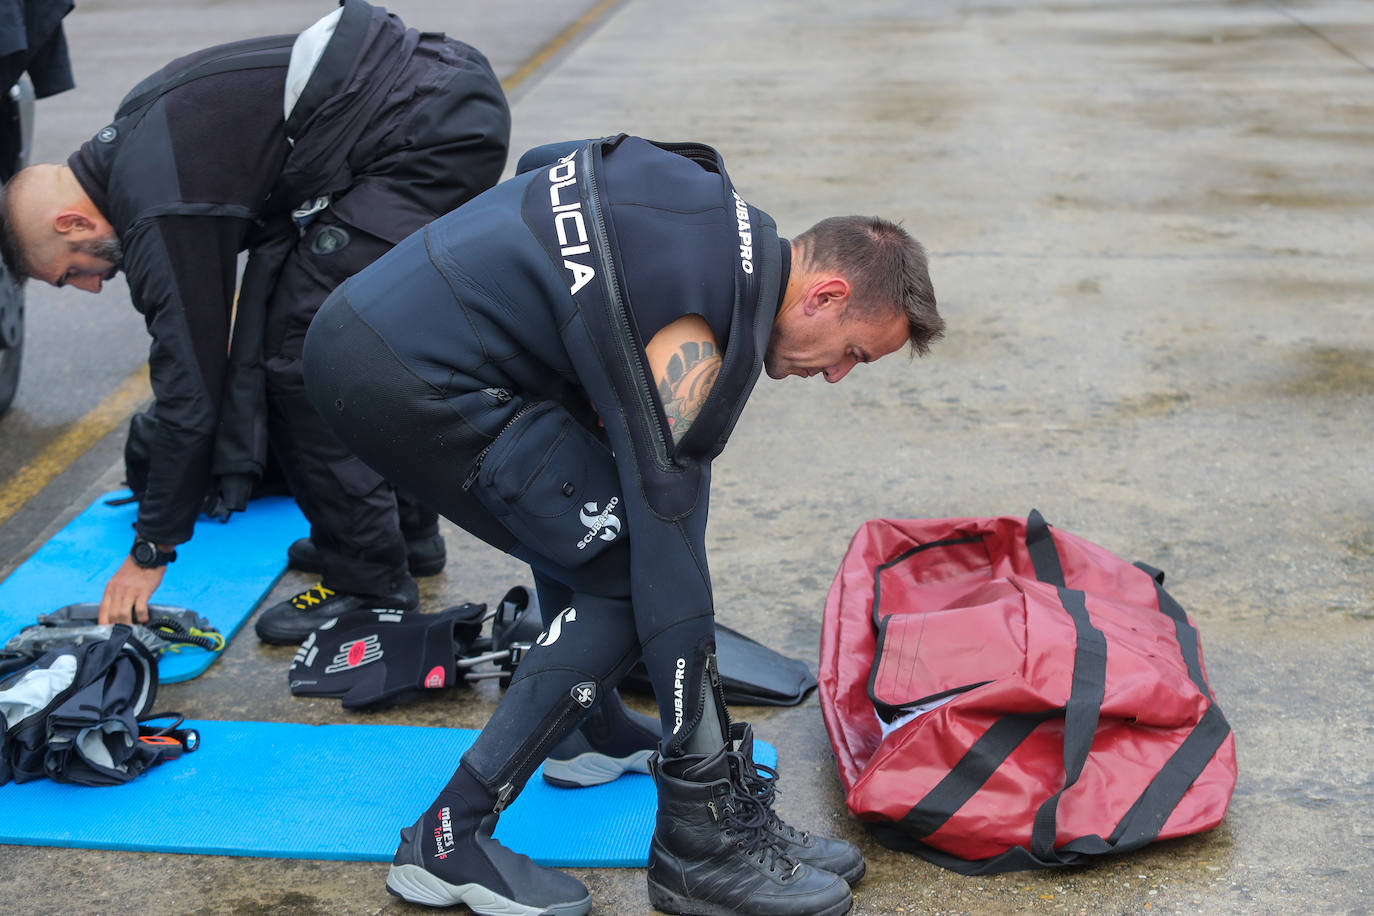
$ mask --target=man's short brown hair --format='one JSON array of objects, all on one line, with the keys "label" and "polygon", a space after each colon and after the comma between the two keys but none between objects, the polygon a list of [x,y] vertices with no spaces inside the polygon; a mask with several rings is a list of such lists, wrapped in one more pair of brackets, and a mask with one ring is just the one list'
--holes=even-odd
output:
[{"label": "man's short brown hair", "polygon": [[822,220],[794,240],[804,251],[809,267],[839,274],[849,282],[852,302],[862,314],[883,311],[904,313],[907,319],[909,345],[916,354],[925,355],[931,343],[943,337],[944,322],[938,313],[924,249],[918,241],[897,224],[879,217],[843,216]]}]

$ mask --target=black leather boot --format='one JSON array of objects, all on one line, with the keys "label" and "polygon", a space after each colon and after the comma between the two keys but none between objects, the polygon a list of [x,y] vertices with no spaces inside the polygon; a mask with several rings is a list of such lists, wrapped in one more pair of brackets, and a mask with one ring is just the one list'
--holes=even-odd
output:
[{"label": "black leather boot", "polygon": [[816,869],[787,855],[767,826],[769,814],[758,798],[732,778],[728,748],[713,754],[654,759],[651,767],[657,783],[659,804],[647,871],[649,901],[664,912],[697,916],[840,916],[850,910],[853,898],[847,884],[835,874]]},{"label": "black leather boot", "polygon": [[732,723],[729,728],[731,749],[729,754],[732,778],[759,801],[766,813],[766,826],[786,854],[815,868],[837,874],[852,886],[862,878],[866,870],[866,865],[859,848],[846,841],[797,830],[785,823],[772,807],[776,791],[777,770],[765,765],[755,764],[753,756],[753,735],[751,726],[746,723]]}]

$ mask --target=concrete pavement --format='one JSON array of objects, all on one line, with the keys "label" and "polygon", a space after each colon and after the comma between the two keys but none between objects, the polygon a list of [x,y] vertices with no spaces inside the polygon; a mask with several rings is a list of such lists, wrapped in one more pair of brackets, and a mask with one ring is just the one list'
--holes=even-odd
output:
[{"label": "concrete pavement", "polygon": [[[782,757],[782,812],[795,824],[834,831],[862,844],[871,868],[856,892],[855,913],[1364,913],[1374,886],[1374,727],[1370,723],[1374,661],[1374,262],[1374,7],[1362,2],[920,2],[880,0],[672,4],[630,0],[516,102],[514,147],[619,131],[710,142],[722,151],[739,190],[792,235],[829,213],[872,212],[900,219],[926,243],[949,338],[915,365],[898,356],[858,370],[841,385],[763,379],[715,473],[711,545],[720,619],[814,662],[824,595],[850,535],[866,518],[1043,513],[1050,522],[1168,572],[1170,589],[1199,625],[1213,687],[1236,732],[1242,778],[1222,827],[1087,869],[966,879],[880,847],[846,814],[815,698],[793,710],[744,712]],[[0,857],[0,895],[17,913],[418,913],[383,893],[384,865],[153,855],[7,847]],[[335,701],[293,700],[281,686],[290,651],[259,646],[246,630],[205,677],[166,689],[166,704],[196,717],[346,722]],[[495,598],[523,577],[518,567],[451,531],[449,571],[425,584],[427,605]],[[480,727],[497,696],[486,687],[456,703],[435,702],[368,717],[368,721]],[[649,912],[641,871],[579,871],[605,914]],[[288,575],[273,601],[305,583]]]}]

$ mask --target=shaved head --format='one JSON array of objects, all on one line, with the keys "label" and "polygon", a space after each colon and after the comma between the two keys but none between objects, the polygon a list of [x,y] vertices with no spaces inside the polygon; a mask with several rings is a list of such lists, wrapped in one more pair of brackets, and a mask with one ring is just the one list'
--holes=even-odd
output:
[{"label": "shaved head", "polygon": [[0,257],[9,273],[19,282],[35,277],[58,287],[69,285],[96,292],[102,282],[114,274],[122,263],[122,249],[112,226],[91,200],[70,169],[64,165],[47,163],[31,165],[17,173],[0,193]]},{"label": "shaved head", "polygon": [[33,241],[32,223],[41,217],[41,199],[55,182],[56,165],[44,163],[30,166],[16,173],[0,192],[0,256],[8,273],[22,284],[30,275],[30,267],[25,250]]}]

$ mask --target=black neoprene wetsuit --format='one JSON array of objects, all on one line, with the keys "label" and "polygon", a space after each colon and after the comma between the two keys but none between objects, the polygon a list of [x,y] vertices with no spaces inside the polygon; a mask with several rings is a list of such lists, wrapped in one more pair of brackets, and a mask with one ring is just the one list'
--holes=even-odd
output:
[{"label": "black neoprene wetsuit", "polygon": [[[310,319],[331,290],[415,230],[494,184],[504,166],[510,128],[507,103],[489,64],[475,48],[440,35],[407,29],[399,19],[360,0],[346,0],[333,33],[288,118],[282,104],[294,34],[207,48],[172,62],[129,92],[112,122],[70,157],[69,166],[95,205],[110,221],[122,245],[129,290],[153,337],[148,360],[155,397],[147,488],[140,501],[137,531],[160,544],[184,542],[210,493],[241,509],[249,478],[265,464],[268,439],[311,525],[327,585],[345,592],[382,595],[407,563],[391,486],[337,443],[304,397],[299,354]],[[236,258],[246,248],[251,256],[236,300]]]},{"label": "black neoprene wetsuit", "polygon": [[[542,607],[554,609],[543,637],[522,661],[507,695],[463,763],[502,801],[517,791],[551,746],[575,725],[590,695],[614,686],[642,654],[659,699],[665,749],[679,749],[702,716],[702,678],[714,644],[714,614],[704,547],[710,462],[723,447],[756,380],[786,278],[788,250],[769,217],[738,198],[715,151],[699,145],[661,145],[625,136],[552,148],[522,160],[523,172],[415,234],[334,292],[310,329],[305,352],[306,385],[313,403],[349,447],[386,476],[476,535],[532,564]],[[691,312],[703,315],[724,351],[722,369],[698,419],[675,444],[650,377],[644,345],[663,325]]]}]

